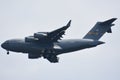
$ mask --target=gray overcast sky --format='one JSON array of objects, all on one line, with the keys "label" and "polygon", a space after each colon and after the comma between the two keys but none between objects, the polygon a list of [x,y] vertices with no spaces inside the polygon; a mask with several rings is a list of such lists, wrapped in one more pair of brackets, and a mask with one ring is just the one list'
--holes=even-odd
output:
[{"label": "gray overcast sky", "polygon": [[32,35],[34,32],[43,31],[50,31],[61,27],[65,25],[71,19],[72,19],[72,23],[70,28],[67,31],[65,36],[64,37],[65,39],[70,38],[82,38],[94,25],[97,21],[103,21],[113,17],[119,18],[117,19],[119,20],[115,21],[116,26],[112,27],[113,33],[111,34],[107,34],[102,37],[101,40],[102,41],[106,42],[106,44],[98,46],[98,47],[90,49],[83,50],[66,54],[60,55],[60,63],[54,64],[49,63],[47,60],[41,59],[31,60],[27,59],[27,55],[23,54],[16,53],[10,52],[12,53],[8,56],[6,55],[6,51],[1,48],[0,49],[0,80],[81,80],[120,80],[120,19],[119,21],[120,15],[120,1],[118,0],[0,0],[0,43],[1,43],[8,39],[17,38],[23,38],[26,36]]}]

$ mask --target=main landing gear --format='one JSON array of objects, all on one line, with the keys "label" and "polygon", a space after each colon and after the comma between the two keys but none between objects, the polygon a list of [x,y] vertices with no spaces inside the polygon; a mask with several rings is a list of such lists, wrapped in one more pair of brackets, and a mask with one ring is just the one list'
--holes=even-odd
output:
[{"label": "main landing gear", "polygon": [[44,59],[45,58],[52,63],[55,63],[59,62],[59,59],[55,53],[55,51],[48,49],[50,50],[45,50],[43,54]]}]

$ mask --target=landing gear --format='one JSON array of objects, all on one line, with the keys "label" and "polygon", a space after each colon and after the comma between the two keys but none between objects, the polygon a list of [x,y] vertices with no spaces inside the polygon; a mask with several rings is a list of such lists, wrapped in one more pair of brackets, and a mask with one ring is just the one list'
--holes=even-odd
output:
[{"label": "landing gear", "polygon": [[9,55],[9,51],[7,51],[7,55]]},{"label": "landing gear", "polygon": [[52,54],[47,54],[43,56],[45,58],[52,63],[58,63],[59,61],[59,59],[56,55]]},{"label": "landing gear", "polygon": [[55,53],[55,51],[51,50],[45,50],[44,54],[43,52],[43,57],[52,63],[56,63],[59,62],[59,59]]}]

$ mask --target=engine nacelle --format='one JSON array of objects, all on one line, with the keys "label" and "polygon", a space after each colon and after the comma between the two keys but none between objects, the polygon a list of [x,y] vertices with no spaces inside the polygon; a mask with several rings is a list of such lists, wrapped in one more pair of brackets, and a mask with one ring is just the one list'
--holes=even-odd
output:
[{"label": "engine nacelle", "polygon": [[41,57],[41,54],[31,53],[29,53],[28,56],[29,59],[36,59]]},{"label": "engine nacelle", "polygon": [[25,37],[25,42],[32,42],[37,40],[38,39],[33,37],[35,36],[28,36],[30,37]]},{"label": "engine nacelle", "polygon": [[47,37],[47,32],[37,32],[39,33],[34,33],[34,38],[42,39],[43,38]]}]

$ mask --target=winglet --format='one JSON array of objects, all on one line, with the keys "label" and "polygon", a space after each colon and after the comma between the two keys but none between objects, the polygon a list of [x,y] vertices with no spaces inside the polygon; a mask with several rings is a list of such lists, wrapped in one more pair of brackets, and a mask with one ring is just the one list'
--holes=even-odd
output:
[{"label": "winglet", "polygon": [[107,20],[101,23],[101,25],[108,25],[112,24],[116,19],[117,21],[117,18],[113,18],[108,20]]},{"label": "winglet", "polygon": [[65,25],[69,27],[71,24],[71,19],[67,24],[68,25]]}]

